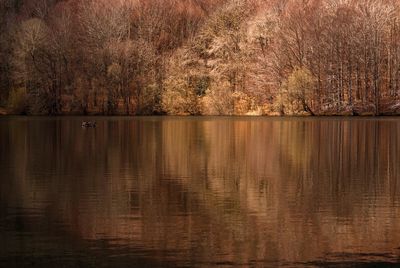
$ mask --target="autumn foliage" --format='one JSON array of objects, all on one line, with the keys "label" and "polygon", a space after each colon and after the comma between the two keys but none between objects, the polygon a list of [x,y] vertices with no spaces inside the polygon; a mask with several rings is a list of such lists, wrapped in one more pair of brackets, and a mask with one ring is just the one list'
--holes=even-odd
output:
[{"label": "autumn foliage", "polygon": [[399,112],[400,74],[400,6],[397,1],[383,0],[287,0],[283,1],[233,0],[121,0],[114,1],[97,0],[1,0],[0,8],[0,104],[16,113],[39,114],[98,114],[249,115],[272,115],[395,114]]}]

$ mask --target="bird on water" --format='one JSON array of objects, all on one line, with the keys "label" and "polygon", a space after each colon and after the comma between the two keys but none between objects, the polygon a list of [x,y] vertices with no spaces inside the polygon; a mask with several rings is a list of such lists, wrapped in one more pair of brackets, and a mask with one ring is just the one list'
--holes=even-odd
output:
[{"label": "bird on water", "polygon": [[95,128],[96,126],[96,122],[94,121],[83,121],[82,123],[82,127],[88,128],[92,127],[90,128]]}]

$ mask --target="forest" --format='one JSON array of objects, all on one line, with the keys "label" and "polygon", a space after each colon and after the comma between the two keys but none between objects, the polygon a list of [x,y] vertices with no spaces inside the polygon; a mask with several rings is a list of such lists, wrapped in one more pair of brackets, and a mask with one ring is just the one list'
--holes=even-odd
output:
[{"label": "forest", "polygon": [[400,2],[396,0],[112,0],[0,0],[0,114],[55,115],[273,115],[386,115],[400,114]]}]

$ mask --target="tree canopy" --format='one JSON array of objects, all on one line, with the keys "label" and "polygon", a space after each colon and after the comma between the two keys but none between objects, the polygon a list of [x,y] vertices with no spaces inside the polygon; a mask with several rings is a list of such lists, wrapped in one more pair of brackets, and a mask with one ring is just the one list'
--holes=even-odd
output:
[{"label": "tree canopy", "polygon": [[283,1],[237,0],[124,0],[113,1],[98,0],[1,0],[0,8],[0,105],[15,113],[42,114],[257,114],[381,114],[398,113],[400,93],[400,3],[390,0],[287,0]]}]

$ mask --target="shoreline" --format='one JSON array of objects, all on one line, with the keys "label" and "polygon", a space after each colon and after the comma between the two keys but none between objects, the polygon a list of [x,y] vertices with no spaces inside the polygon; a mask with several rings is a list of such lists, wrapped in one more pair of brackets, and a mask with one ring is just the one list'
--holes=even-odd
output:
[{"label": "shoreline", "polygon": [[90,113],[85,114],[81,113],[71,113],[49,114],[20,114],[11,112],[7,109],[3,107],[0,107],[0,117],[18,116],[25,117],[66,117],[70,116],[83,117],[146,117],[144,116],[151,117],[210,117],[250,117],[259,118],[263,117],[270,118],[282,118],[311,117],[309,118],[317,117],[356,117],[370,118],[377,117],[393,117],[400,116],[400,112],[394,112],[384,111],[376,115],[372,112],[352,113],[348,112],[338,113],[326,113],[316,114],[306,113],[282,114],[282,115],[277,112],[273,112],[269,114],[211,114],[169,114],[165,113],[145,114],[128,114],[118,113],[112,114]]},{"label": "shoreline", "polygon": [[8,113],[6,109],[1,107],[0,108],[0,116],[5,116],[10,115],[12,114]]},{"label": "shoreline", "polygon": [[330,117],[347,118],[369,118],[392,117],[400,117],[400,114],[396,114],[362,115],[345,115],[335,114],[313,115],[259,115],[198,115],[162,115],[158,114],[144,115],[126,115],[112,114],[108,115],[90,114],[69,114],[47,115],[29,115],[23,114],[1,113],[0,111],[0,118],[11,117],[83,117],[96,117],[100,118],[105,117],[121,117],[125,118],[134,117],[180,117],[184,118],[199,117],[229,117],[260,118],[326,118]]}]

